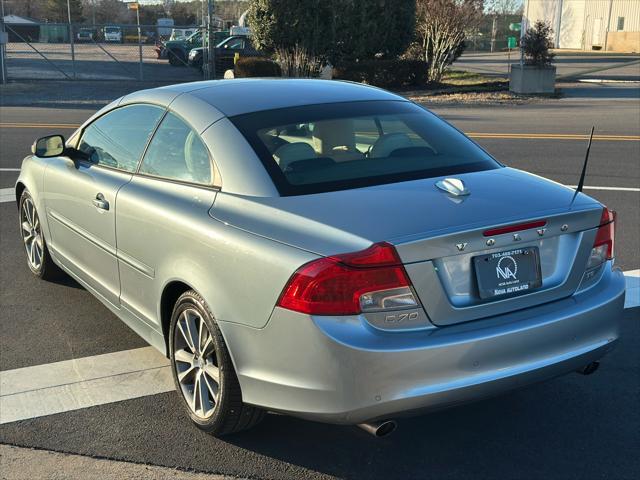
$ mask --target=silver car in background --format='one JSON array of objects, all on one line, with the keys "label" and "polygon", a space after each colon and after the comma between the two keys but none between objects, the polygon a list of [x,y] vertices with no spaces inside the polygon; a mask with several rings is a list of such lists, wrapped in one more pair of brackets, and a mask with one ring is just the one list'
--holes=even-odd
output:
[{"label": "silver car in background", "polygon": [[614,267],[614,214],[592,198],[546,179],[503,166],[460,132],[425,109],[387,91],[350,83],[318,80],[229,80],[176,85],[126,95],[99,111],[65,141],[60,135],[40,138],[24,161],[16,187],[21,232],[32,273],[47,280],[62,270],[73,277],[149,343],[171,358],[176,386],[188,414],[198,427],[218,436],[254,426],[268,410],[335,424],[359,424],[377,436],[391,431],[395,417],[462,403],[577,370],[589,374],[618,339],[625,295],[624,275]]}]

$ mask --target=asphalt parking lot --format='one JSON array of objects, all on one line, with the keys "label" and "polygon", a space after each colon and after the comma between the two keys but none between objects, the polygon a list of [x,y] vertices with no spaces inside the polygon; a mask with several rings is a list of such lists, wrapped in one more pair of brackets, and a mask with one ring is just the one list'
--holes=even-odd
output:
[{"label": "asphalt parking lot", "polygon": [[145,80],[164,81],[195,81],[203,79],[200,70],[187,67],[175,67],[170,65],[167,59],[158,59],[154,44],[143,44],[140,50],[138,44],[94,43],[75,43],[74,48],[75,57],[72,61],[70,44],[57,43],[37,43],[33,45],[35,50],[23,43],[8,43],[7,48],[7,69],[8,77],[14,80],[35,79],[62,80],[73,77],[75,68],[75,78],[87,80],[138,80],[140,72],[140,54],[142,58],[142,73]]},{"label": "asphalt parking lot", "polygon": [[[0,443],[252,478],[577,478],[635,478],[640,470],[640,457],[633,453],[640,445],[640,307],[625,309],[622,338],[616,350],[605,358],[599,371],[590,377],[573,374],[487,400],[415,418],[401,419],[396,433],[378,440],[355,428],[318,424],[272,414],[254,430],[219,440],[205,435],[190,425],[179,407],[177,393],[170,391],[103,404],[100,398],[91,399],[95,406],[0,424]],[[625,272],[640,269],[640,129],[639,98],[630,100],[574,101],[550,101],[518,106],[435,106],[435,111],[467,133],[502,162],[572,186],[577,182],[585,152],[585,134],[594,122],[596,128],[585,192],[618,211],[617,262]],[[0,211],[0,372],[144,348],[144,342],[75,282],[43,283],[33,278],[26,265],[17,229],[15,203],[1,202]],[[15,181],[20,162],[34,138],[57,131],[68,134],[96,109],[1,107],[0,112],[0,200]],[[52,399],[31,396],[29,401],[46,403]]]}]

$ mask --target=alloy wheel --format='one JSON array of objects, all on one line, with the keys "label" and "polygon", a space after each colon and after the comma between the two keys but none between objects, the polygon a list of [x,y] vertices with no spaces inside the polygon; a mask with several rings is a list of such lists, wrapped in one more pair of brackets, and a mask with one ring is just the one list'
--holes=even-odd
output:
[{"label": "alloy wheel", "polygon": [[42,266],[44,248],[40,222],[35,207],[31,198],[27,198],[23,201],[20,214],[21,228],[23,240],[27,254],[29,264],[34,271],[40,270]]},{"label": "alloy wheel", "polygon": [[205,321],[199,312],[190,308],[183,311],[178,318],[174,332],[174,367],[183,396],[193,413],[198,417],[204,419],[210,418],[215,409],[220,389],[220,371],[217,363],[213,338]]}]

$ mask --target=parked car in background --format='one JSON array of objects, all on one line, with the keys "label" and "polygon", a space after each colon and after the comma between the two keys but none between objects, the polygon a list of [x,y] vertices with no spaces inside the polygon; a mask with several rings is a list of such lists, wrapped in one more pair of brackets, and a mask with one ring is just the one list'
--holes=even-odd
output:
[{"label": "parked car in background", "polygon": [[121,27],[115,26],[105,26],[103,30],[104,42],[123,43],[123,35]]},{"label": "parked car in background", "polygon": [[76,36],[76,40],[79,42],[92,42],[95,38],[95,31],[89,28],[80,28],[77,33]]},{"label": "parked car in background", "polygon": [[[269,410],[321,422],[359,426],[379,437],[395,429],[394,418],[458,405],[573,372],[594,373],[599,359],[616,346],[624,317],[625,277],[615,262],[615,214],[595,199],[563,185],[499,163],[464,134],[424,108],[396,94],[355,83],[309,79],[244,79],[180,84],[128,94],[100,110],[66,140],[59,134],[38,139],[24,160],[15,187],[19,230],[28,267],[37,278],[53,279],[64,270],[149,343],[168,356],[181,408],[198,428],[218,436],[253,427]],[[567,410],[561,396],[546,397],[545,408]],[[595,383],[574,384],[586,398]],[[520,395],[537,396],[539,388]],[[436,422],[434,428],[447,428],[446,422]],[[482,407],[469,412],[482,416]]]},{"label": "parked car in background", "polygon": [[[216,74],[217,77],[222,77],[225,70],[233,68],[235,55],[238,54],[242,57],[247,56],[262,56],[262,53],[254,47],[250,38],[243,35],[237,35],[226,38],[215,47],[215,60],[217,69]],[[202,70],[204,53],[204,47],[193,48],[189,53],[188,60],[189,66]]]},{"label": "parked car in background", "polygon": [[[167,41],[156,46],[156,52],[159,58],[168,58],[169,62],[172,66],[186,66],[188,63],[188,55],[190,51],[203,45],[203,37],[202,32],[198,30],[188,37],[184,39],[180,40]],[[216,31],[214,34],[214,41],[217,45],[229,36],[228,31]]]},{"label": "parked car in background", "polygon": [[202,31],[198,30],[189,35],[189,37],[181,39],[167,41],[156,46],[156,51],[159,58],[168,58],[169,62],[172,66],[182,66],[187,65],[188,57],[188,53],[191,49],[199,47],[202,45]]},{"label": "parked car in background", "polygon": [[173,28],[170,36],[169,41],[182,40],[187,38],[194,34],[199,29],[196,27],[192,28]]}]

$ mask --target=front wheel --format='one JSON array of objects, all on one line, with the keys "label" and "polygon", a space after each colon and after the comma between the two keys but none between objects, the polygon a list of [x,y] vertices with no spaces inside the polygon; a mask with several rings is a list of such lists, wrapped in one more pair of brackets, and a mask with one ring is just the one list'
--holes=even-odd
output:
[{"label": "front wheel", "polygon": [[21,196],[19,206],[19,216],[20,230],[27,257],[27,263],[32,273],[44,280],[51,280],[59,277],[62,272],[58,266],[52,260],[45,241],[39,216],[35,206],[35,202],[27,190],[25,189]]},{"label": "front wheel", "polygon": [[176,388],[181,397],[184,408],[197,427],[213,435],[218,436],[233,433],[251,428],[263,418],[264,414],[262,410],[243,403],[240,387],[229,353],[221,333],[205,301],[192,289],[181,295],[174,306],[169,334],[172,369]]}]

